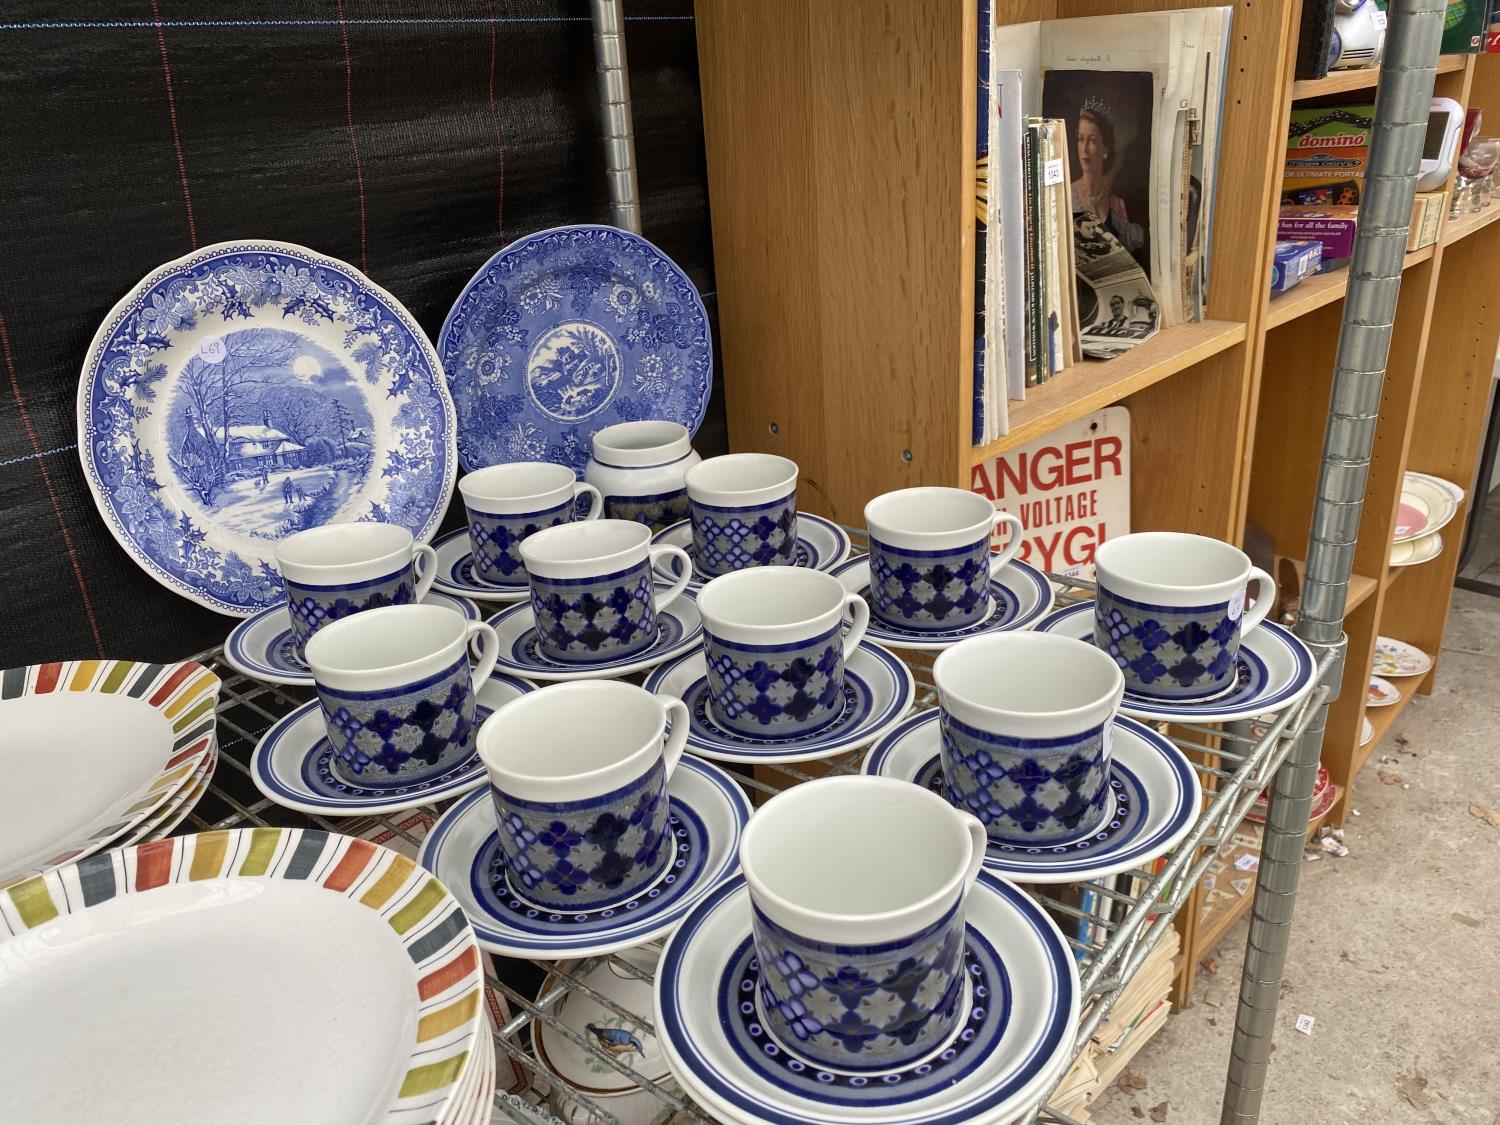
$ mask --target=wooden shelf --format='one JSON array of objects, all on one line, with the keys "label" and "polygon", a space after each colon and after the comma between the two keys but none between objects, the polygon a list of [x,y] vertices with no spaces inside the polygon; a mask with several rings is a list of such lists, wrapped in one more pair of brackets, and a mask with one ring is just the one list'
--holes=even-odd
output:
[{"label": "wooden shelf", "polygon": [[[1381,582],[1375,578],[1355,573],[1351,575],[1346,606],[1346,615],[1352,612],[1380,588]],[[1293,558],[1291,560],[1296,570],[1300,587],[1305,584],[1305,560]]]},{"label": "wooden shelf", "polygon": [[[1381,70],[1377,67],[1363,69],[1334,71],[1322,79],[1294,81],[1292,93],[1294,101],[1355,91],[1368,90],[1374,92]],[[1460,71],[1464,68],[1467,55],[1444,55],[1439,58],[1437,69],[1438,74]]]},{"label": "wooden shelf", "polygon": [[1444,245],[1449,245],[1466,237],[1500,219],[1500,200],[1495,200],[1488,207],[1477,213],[1462,213],[1456,220],[1450,216],[1444,218],[1444,227],[1439,241]]},{"label": "wooden shelf", "polygon": [[1087,360],[1064,371],[1039,386],[1027,388],[1025,400],[1010,403],[1010,431],[1006,436],[972,450],[972,464],[979,464],[1001,452],[1022,445],[1084,415],[1167,378],[1247,339],[1246,324],[1230,321],[1208,320],[1164,330],[1130,351],[1107,361]]},{"label": "wooden shelf", "polygon": [[1369,742],[1357,748],[1353,775],[1357,773],[1383,739],[1418,692],[1418,688],[1424,679],[1424,675],[1394,678],[1386,677],[1398,690],[1401,697],[1398,703],[1379,708],[1367,708],[1365,716],[1371,723],[1375,733]]},{"label": "wooden shelf", "polygon": [[[1296,319],[1316,309],[1341,299],[1345,294],[1348,282],[1349,270],[1347,265],[1312,276],[1285,293],[1272,296],[1267,321],[1269,326],[1273,328]],[[1431,258],[1437,249],[1435,244],[1420,248],[1406,255],[1403,264],[1403,270]]]}]

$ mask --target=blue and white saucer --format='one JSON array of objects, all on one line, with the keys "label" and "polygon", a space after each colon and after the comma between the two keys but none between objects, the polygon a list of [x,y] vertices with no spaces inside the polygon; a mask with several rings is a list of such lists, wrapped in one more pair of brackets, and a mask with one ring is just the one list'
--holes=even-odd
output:
[{"label": "blue and white saucer", "polygon": [[[1201,807],[1201,788],[1196,775],[1182,752],[1163,736],[1134,719],[1118,716],[1114,722],[1111,773],[1112,812],[1109,820],[1098,831],[1067,843],[1032,847],[990,843],[985,870],[1025,884],[1050,884],[1086,881],[1138,867],[1169,851],[1188,833]],[[941,779],[939,711],[934,708],[910,717],[871,749],[863,767],[863,773],[911,781],[941,794]]]},{"label": "blue and white saucer", "polygon": [[844,710],[830,725],[810,734],[781,738],[755,738],[731,732],[718,725],[710,714],[706,654],[700,649],[656,670],[645,680],[645,689],[682,699],[690,709],[691,723],[686,749],[702,758],[749,764],[790,763],[820,759],[855,750],[882,736],[908,712],[915,697],[915,685],[909,669],[894,654],[868,641],[863,641],[845,664]]},{"label": "blue and white saucer", "polygon": [[[1238,656],[1236,682],[1228,691],[1206,700],[1172,702],[1148,698],[1126,691],[1120,710],[1138,719],[1154,721],[1212,723],[1253,718],[1266,712],[1279,712],[1301,701],[1316,684],[1316,664],[1310,651],[1293,633],[1276,623],[1265,621],[1243,637]],[[1090,601],[1058,609],[1034,626],[1036,631],[1074,637],[1093,643],[1094,607]]]},{"label": "blue and white saucer", "polygon": [[692,592],[686,592],[664,609],[658,611],[658,638],[646,651],[625,658],[584,665],[557,662],[543,655],[539,646],[533,609],[529,603],[513,606],[489,618],[487,622],[496,629],[500,644],[496,670],[539,681],[564,681],[603,678],[616,678],[651,668],[701,647],[702,625]]},{"label": "blue and white saucer", "polygon": [[[318,700],[314,700],[289,713],[268,730],[257,745],[250,764],[251,779],[264,795],[281,806],[306,813],[334,816],[376,815],[414,808],[465,793],[486,783],[486,770],[476,750],[444,775],[414,784],[398,785],[372,778],[364,785],[352,785],[331,770],[332,751]],[[496,672],[477,692],[476,726],[498,708],[537,687],[531,683]]]},{"label": "blue and white saucer", "polygon": [[500,587],[485,581],[477,573],[472,556],[471,543],[467,528],[461,528],[437,538],[432,544],[437,557],[437,573],[433,589],[453,595],[486,602],[513,603],[529,599],[529,587],[524,581],[519,587]]},{"label": "blue and white saucer", "polygon": [[1028,895],[988,872],[981,872],[966,901],[967,932],[965,963],[972,999],[967,1021],[953,1042],[932,1060],[905,1069],[874,1075],[835,1074],[800,1059],[771,1039],[756,1015],[759,967],[751,937],[749,892],[742,874],[730,879],[694,906],[666,944],[656,972],[655,1027],[674,1077],[712,1116],[726,1121],[837,1125],[907,1122],[941,1125],[1011,1122],[1032,1106],[1071,1059],[1080,1001],[1077,966],[1057,926]]},{"label": "blue and white saucer", "polygon": [[[223,652],[225,661],[238,671],[260,681],[291,686],[312,686],[314,681],[311,671],[298,653],[289,622],[285,602],[260,612],[240,623],[226,639]],[[443,606],[454,610],[469,620],[480,620],[480,610],[471,600],[433,589],[422,600],[422,604]]]},{"label": "blue and white saucer", "polygon": [[418,861],[448,887],[469,918],[481,947],[506,956],[551,959],[593,956],[644,944],[664,936],[715,885],[738,870],[738,839],[752,811],[739,785],[719,768],[685,755],[668,782],[676,855],[665,877],[637,898],[617,906],[588,913],[556,913],[526,904],[508,892],[494,811],[487,789],[471,794],[451,807],[425,837]]},{"label": "blue and white saucer", "polygon": [[[846,532],[836,524],[820,516],[799,512],[797,516],[798,538],[795,565],[830,572],[847,558],[851,549],[851,542]],[[653,545],[673,545],[693,555],[693,543],[691,520],[682,520],[665,528],[653,537]],[[656,569],[657,576],[663,580],[675,580],[680,572],[681,560],[672,558],[658,562]],[[688,588],[696,590],[709,581],[709,576],[703,574],[695,567]]]},{"label": "blue and white saucer", "polygon": [[[940,650],[970,636],[993,632],[1028,629],[1052,608],[1055,595],[1051,584],[1041,571],[1023,562],[1013,560],[989,581],[990,605],[985,618],[971,625],[939,632],[906,630],[884,623],[872,613],[866,636],[885,644],[911,650]],[[832,572],[850,590],[870,601],[869,555],[859,555],[835,567]]]}]

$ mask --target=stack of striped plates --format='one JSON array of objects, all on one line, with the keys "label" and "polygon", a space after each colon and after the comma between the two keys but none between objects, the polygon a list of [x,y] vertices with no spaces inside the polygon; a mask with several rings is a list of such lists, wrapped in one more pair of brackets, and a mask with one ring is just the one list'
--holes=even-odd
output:
[{"label": "stack of striped plates", "polygon": [[0,1026],[14,1031],[0,1055],[0,1118],[31,1122],[108,1120],[118,1125],[230,1121],[471,1125],[488,1121],[494,1086],[494,1054],[481,1001],[483,970],[472,929],[443,884],[400,854],[363,840],[312,830],[262,828],[201,833],[96,854],[0,890]]},{"label": "stack of striped plates", "polygon": [[12,668],[0,674],[0,778],[0,887],[107,849],[164,837],[186,817],[208,786],[217,758],[214,710],[221,681],[211,671],[192,661],[161,664],[114,660],[80,660]]}]

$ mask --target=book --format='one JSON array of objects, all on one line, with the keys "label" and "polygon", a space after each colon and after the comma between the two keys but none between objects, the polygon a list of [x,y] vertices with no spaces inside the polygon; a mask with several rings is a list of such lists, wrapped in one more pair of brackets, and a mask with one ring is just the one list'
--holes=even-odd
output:
[{"label": "book", "polygon": [[1003,340],[994,341],[994,346],[1003,347],[1005,353],[1009,398],[1023,400],[1027,383],[1025,357],[1025,278],[1026,264],[1025,195],[1022,175],[1024,118],[1021,108],[1021,74],[1013,70],[994,70],[990,85],[995,108],[990,152],[992,166],[989,223],[991,229],[998,229],[997,242],[989,243],[988,252],[993,258],[998,250],[1002,272],[1008,282],[988,320],[1002,319],[1004,328]]}]

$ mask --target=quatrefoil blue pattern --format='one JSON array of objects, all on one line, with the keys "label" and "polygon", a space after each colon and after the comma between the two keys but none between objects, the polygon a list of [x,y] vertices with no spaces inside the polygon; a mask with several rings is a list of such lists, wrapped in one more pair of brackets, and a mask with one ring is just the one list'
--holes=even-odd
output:
[{"label": "quatrefoil blue pattern", "polygon": [[795,491],[786,497],[756,507],[730,508],[708,505],[689,499],[693,530],[693,552],[695,567],[704,575],[712,577],[751,567],[774,565],[795,565],[798,541]]},{"label": "quatrefoil blue pattern", "polygon": [[415,600],[415,584],[413,568],[409,563],[402,568],[384,576],[355,583],[331,585],[308,585],[288,580],[283,582],[288,595],[288,608],[299,660],[302,646],[323,626],[360,611],[387,606],[409,604]]},{"label": "quatrefoil blue pattern", "polygon": [[1040,739],[1009,738],[975,728],[944,712],[940,719],[942,769],[945,795],[953,805],[978,817],[993,840],[1006,844],[1035,845],[1072,839],[1094,830],[1107,813],[1109,769],[1105,756],[1104,725],[1094,727],[1070,738]]},{"label": "quatrefoil blue pattern", "polygon": [[822,1065],[860,1072],[897,1068],[934,1051],[953,1034],[962,1011],[964,924],[957,905],[941,919],[909,937],[876,945],[833,945],[794,934],[752,908],[752,934],[762,970],[760,981],[760,1005],[768,1030],[796,1054]]},{"label": "quatrefoil blue pattern", "polygon": [[944,632],[974,624],[983,618],[989,606],[989,546],[987,538],[960,548],[935,551],[920,551],[897,548],[882,542],[872,533],[869,545],[872,613],[892,627],[915,632]]},{"label": "quatrefoil blue pattern", "polygon": [[754,738],[778,738],[810,733],[822,729],[841,715],[844,708],[844,663],[841,631],[837,628],[797,644],[765,646],[728,642],[705,629],[705,645],[712,717],[716,723],[731,732]]},{"label": "quatrefoil blue pattern", "polygon": [[526,586],[527,576],[519,550],[520,542],[535,532],[567,522],[572,518],[573,503],[571,499],[565,504],[537,512],[498,515],[482,511],[471,505],[466,505],[472,554],[478,575],[483,581],[498,585]]},{"label": "quatrefoil blue pattern", "polygon": [[1241,637],[1239,617],[1230,618],[1228,601],[1193,607],[1161,606],[1134,601],[1114,594],[1100,585],[1095,606],[1095,643],[1113,657],[1124,673],[1128,692],[1145,697],[1170,700],[1192,700],[1215,696],[1230,686],[1234,678]]},{"label": "quatrefoil blue pattern", "polygon": [[595,578],[562,580],[530,575],[531,600],[542,655],[555,662],[586,664],[621,659],[644,651],[657,640],[657,619],[653,585],[647,560],[620,571]]}]

